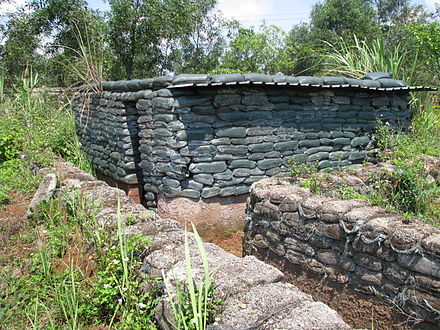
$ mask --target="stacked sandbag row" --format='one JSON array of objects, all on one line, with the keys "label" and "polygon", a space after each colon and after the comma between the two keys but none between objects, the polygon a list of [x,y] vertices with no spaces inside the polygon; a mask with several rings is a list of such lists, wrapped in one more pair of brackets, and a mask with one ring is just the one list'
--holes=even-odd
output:
[{"label": "stacked sandbag row", "polygon": [[390,79],[388,73],[372,74],[363,80],[335,77],[307,77],[271,76],[259,74],[189,75],[167,76],[142,80],[106,82],[99,86],[83,86],[74,104],[79,136],[84,149],[98,171],[127,184],[143,184],[146,205],[154,208],[158,192],[170,197],[179,196],[192,198],[239,195],[247,192],[251,184],[263,178],[288,171],[290,159],[316,164],[319,169],[336,168],[362,162],[372,144],[372,132],[378,121],[392,127],[409,125],[410,112],[407,107],[409,88],[426,90],[425,87],[405,87],[401,81]]},{"label": "stacked sandbag row", "polygon": [[248,192],[251,184],[261,179],[288,171],[291,159],[317,164],[319,169],[342,167],[364,161],[366,150],[371,144],[371,134],[379,119],[387,121],[389,125],[407,125],[410,113],[407,107],[406,95],[391,94],[386,96],[352,91],[324,91],[313,89],[270,87],[193,88],[161,89],[150,93],[138,101],[136,106],[139,110],[140,146],[146,200],[153,206],[157,193],[162,192],[169,197],[181,196],[191,198],[238,195]]},{"label": "stacked sandbag row", "polygon": [[271,179],[265,179],[253,185],[247,205],[247,219],[244,238],[245,255],[254,255],[263,260],[270,260],[273,264],[284,265],[284,270],[306,271],[314,274],[319,282],[327,280],[343,285],[353,290],[377,297],[409,315],[415,320],[421,318],[440,326],[440,302],[439,298],[440,278],[440,228],[418,221],[410,223],[403,216],[372,205],[360,199],[342,200],[315,195],[308,190],[297,187],[288,182]]},{"label": "stacked sandbag row", "polygon": [[124,95],[120,93],[103,92],[98,95],[94,93],[87,94],[87,97],[79,98],[75,101],[74,107],[77,113],[76,120],[78,135],[84,152],[88,155],[96,170],[126,184],[134,184],[138,183],[137,171],[139,160],[139,130],[137,121],[138,117],[138,112],[135,106],[135,102],[131,101],[129,95]]}]

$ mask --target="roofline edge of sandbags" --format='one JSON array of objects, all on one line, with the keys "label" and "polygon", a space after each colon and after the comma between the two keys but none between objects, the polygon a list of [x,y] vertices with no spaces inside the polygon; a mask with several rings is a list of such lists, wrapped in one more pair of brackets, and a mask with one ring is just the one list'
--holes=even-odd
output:
[{"label": "roofline edge of sandbags", "polygon": [[252,85],[261,86],[309,87],[324,89],[336,89],[343,88],[360,89],[378,91],[436,91],[437,88],[425,86],[406,86],[402,80],[396,80],[391,78],[391,73],[381,72],[373,72],[360,79],[332,76],[314,77],[316,76],[289,76],[280,74],[274,75],[270,75],[254,73],[235,73],[214,75],[202,74],[187,74],[169,75],[146,79],[140,79],[113,81],[107,81],[100,84],[89,84],[78,87],[79,91],[99,90],[117,92],[134,92],[149,89],[201,87],[232,86]]}]

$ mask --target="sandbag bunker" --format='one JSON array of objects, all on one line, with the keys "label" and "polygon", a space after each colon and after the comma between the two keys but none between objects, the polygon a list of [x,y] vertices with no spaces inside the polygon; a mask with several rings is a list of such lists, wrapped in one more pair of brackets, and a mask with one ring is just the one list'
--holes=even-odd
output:
[{"label": "sandbag bunker", "polygon": [[402,81],[391,79],[389,73],[371,73],[361,80],[339,77],[318,77],[251,74],[227,74],[221,75],[185,74],[141,80],[118,81],[80,87],[73,104],[79,138],[83,149],[90,158],[97,171],[123,184],[142,189],[143,203],[148,207],[156,207],[157,195],[163,193],[166,197],[209,198],[216,196],[230,196],[248,193],[251,183],[288,171],[290,159],[316,163],[319,168],[339,168],[364,161],[368,149],[372,144],[372,132],[379,121],[394,127],[409,127],[411,112],[408,105],[409,92],[433,90],[423,86],[407,87]]}]

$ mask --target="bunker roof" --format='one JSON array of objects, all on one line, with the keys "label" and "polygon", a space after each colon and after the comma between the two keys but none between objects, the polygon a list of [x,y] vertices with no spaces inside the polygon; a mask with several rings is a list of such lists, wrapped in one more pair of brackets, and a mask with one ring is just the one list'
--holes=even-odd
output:
[{"label": "bunker roof", "polygon": [[[254,73],[244,74],[237,73],[229,74],[212,75],[204,74],[183,74],[163,76],[147,79],[124,80],[103,82],[101,86],[103,90],[107,91],[124,92],[132,92],[146,89],[169,88],[169,89],[191,87],[229,86],[252,85],[277,86],[311,87],[324,89],[329,88],[351,88],[378,91],[434,91],[438,89],[425,86],[406,86],[404,82],[400,80],[391,79],[391,73],[381,72],[375,72],[367,75],[361,79],[331,76],[318,77],[312,76],[288,76],[280,74],[274,75],[258,74]],[[82,85],[78,90],[84,90],[98,85]]]}]

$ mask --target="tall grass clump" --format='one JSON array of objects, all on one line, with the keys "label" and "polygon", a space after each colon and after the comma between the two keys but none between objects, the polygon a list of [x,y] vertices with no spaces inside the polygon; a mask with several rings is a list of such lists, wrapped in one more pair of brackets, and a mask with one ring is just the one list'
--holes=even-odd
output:
[{"label": "tall grass clump", "polygon": [[72,25],[74,28],[74,35],[78,45],[78,49],[63,45],[54,45],[54,47],[60,48],[71,53],[72,54],[66,62],[62,62],[60,63],[70,75],[74,85],[86,85],[95,92],[101,92],[101,83],[103,82],[107,72],[107,58],[104,45],[104,35],[98,35],[93,41],[86,25],[83,32],[82,32],[76,23],[72,21]]},{"label": "tall grass clump", "polygon": [[405,132],[392,129],[384,125],[378,125],[376,132],[377,146],[382,149],[382,160],[391,162],[394,166],[394,172],[377,173],[372,179],[383,206],[392,206],[410,215],[416,215],[425,219],[436,225],[440,225],[440,178],[431,175],[430,170],[436,163],[436,157],[440,157],[440,108],[427,104],[426,106],[417,110],[409,130]]},{"label": "tall grass clump", "polygon": [[[89,172],[92,170],[90,163],[81,151],[80,146],[75,130],[74,116],[70,107],[69,96],[65,94],[53,95],[39,88],[39,75],[29,68],[24,74],[20,82],[8,91],[3,91],[0,95],[0,115],[2,119],[0,124],[0,198],[12,189],[17,192],[27,192],[36,187],[37,180],[32,171],[39,167],[50,165],[54,157],[62,157]],[[5,80],[0,77],[0,85]]]},{"label": "tall grass clump", "polygon": [[212,271],[209,268],[207,256],[202,239],[198,233],[196,227],[191,223],[195,241],[199,252],[203,267],[203,275],[196,285],[195,278],[194,269],[192,265],[189,244],[189,234],[186,230],[184,243],[186,279],[183,283],[176,281],[176,286],[174,290],[168,279],[163,275],[166,290],[168,297],[168,301],[172,310],[175,320],[174,329],[190,329],[201,330],[207,329],[208,321],[212,321],[212,317],[216,309],[223,303],[219,300],[214,298],[215,291],[214,288],[214,283],[211,278]]},{"label": "tall grass clump", "polygon": [[403,80],[408,84],[414,83],[417,71],[417,53],[407,51],[399,44],[390,48],[386,46],[383,37],[375,39],[370,42],[365,40],[361,40],[354,34],[353,43],[346,41],[341,38],[337,44],[326,43],[329,47],[328,53],[321,55],[326,67],[325,74],[332,75],[340,75],[355,78],[361,78],[367,74],[373,72],[392,72],[394,78]]}]

